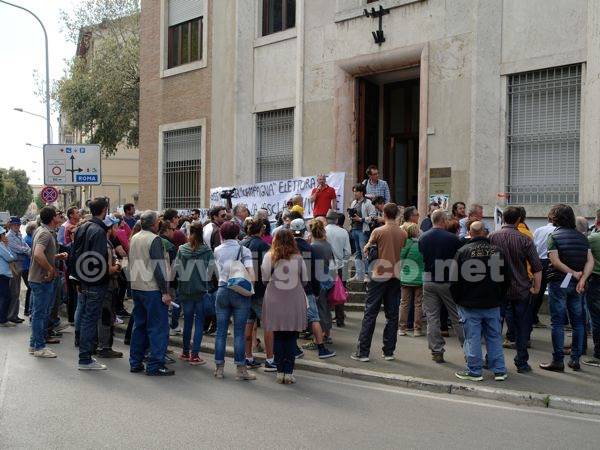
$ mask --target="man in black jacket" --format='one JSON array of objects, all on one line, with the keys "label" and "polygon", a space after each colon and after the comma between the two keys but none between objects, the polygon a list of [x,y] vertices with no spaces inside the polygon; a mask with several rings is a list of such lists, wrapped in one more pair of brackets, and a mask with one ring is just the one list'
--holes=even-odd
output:
[{"label": "man in black jacket", "polygon": [[477,221],[471,224],[470,231],[471,237],[470,242],[457,251],[455,258],[457,264],[452,268],[455,272],[451,278],[452,282],[450,288],[453,299],[458,306],[459,315],[463,324],[465,339],[463,347],[466,358],[466,370],[457,372],[456,376],[462,380],[479,381],[483,380],[482,371],[483,363],[481,345],[482,334],[486,343],[488,368],[494,373],[495,381],[504,381],[507,377],[502,344],[502,335],[501,306],[504,301],[509,284],[509,277],[501,251],[488,240],[483,222]]}]

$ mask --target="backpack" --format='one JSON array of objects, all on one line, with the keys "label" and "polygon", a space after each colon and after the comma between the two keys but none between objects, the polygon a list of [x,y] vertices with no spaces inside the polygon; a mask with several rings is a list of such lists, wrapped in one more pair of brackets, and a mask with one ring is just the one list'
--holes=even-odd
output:
[{"label": "backpack", "polygon": [[67,267],[71,278],[80,281],[82,276],[79,272],[81,263],[80,260],[83,253],[85,253],[85,244],[87,241],[87,232],[92,222],[87,222],[78,228],[74,234],[67,261]]}]

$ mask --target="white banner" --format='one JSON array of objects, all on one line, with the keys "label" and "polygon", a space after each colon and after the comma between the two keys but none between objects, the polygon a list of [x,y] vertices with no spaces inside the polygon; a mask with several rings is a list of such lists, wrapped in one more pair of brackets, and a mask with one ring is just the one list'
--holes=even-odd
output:
[{"label": "white banner", "polygon": [[[287,201],[297,194],[303,195],[304,203],[304,218],[313,218],[312,207],[310,200],[311,191],[317,185],[316,181],[317,175],[304,177],[253,184],[211,188],[210,193],[210,206],[225,205],[225,201],[220,195],[223,190],[237,189],[236,193],[232,199],[233,206],[240,203],[245,204],[253,216],[259,209],[263,208],[268,211],[270,220],[275,220],[275,215],[286,208]],[[327,175],[327,184],[335,189],[337,196],[337,211],[344,212],[344,190],[345,172],[332,172]]]}]

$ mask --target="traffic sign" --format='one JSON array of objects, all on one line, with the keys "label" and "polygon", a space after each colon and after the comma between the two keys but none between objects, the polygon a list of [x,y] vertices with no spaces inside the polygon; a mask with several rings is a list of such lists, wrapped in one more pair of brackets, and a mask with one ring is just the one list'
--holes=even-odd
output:
[{"label": "traffic sign", "polygon": [[51,186],[45,186],[40,192],[40,196],[45,203],[49,204],[53,203],[58,199],[59,193],[57,189]]},{"label": "traffic sign", "polygon": [[44,144],[44,183],[58,186],[71,185],[97,185],[101,184],[101,150],[99,145],[90,145]]}]

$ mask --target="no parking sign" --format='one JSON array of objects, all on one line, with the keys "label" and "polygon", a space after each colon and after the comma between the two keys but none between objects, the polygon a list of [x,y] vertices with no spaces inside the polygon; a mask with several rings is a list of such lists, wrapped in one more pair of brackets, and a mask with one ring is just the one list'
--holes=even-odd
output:
[{"label": "no parking sign", "polygon": [[40,195],[41,199],[47,204],[51,204],[55,202],[58,198],[59,194],[57,189],[51,186],[46,186],[41,190]]}]

